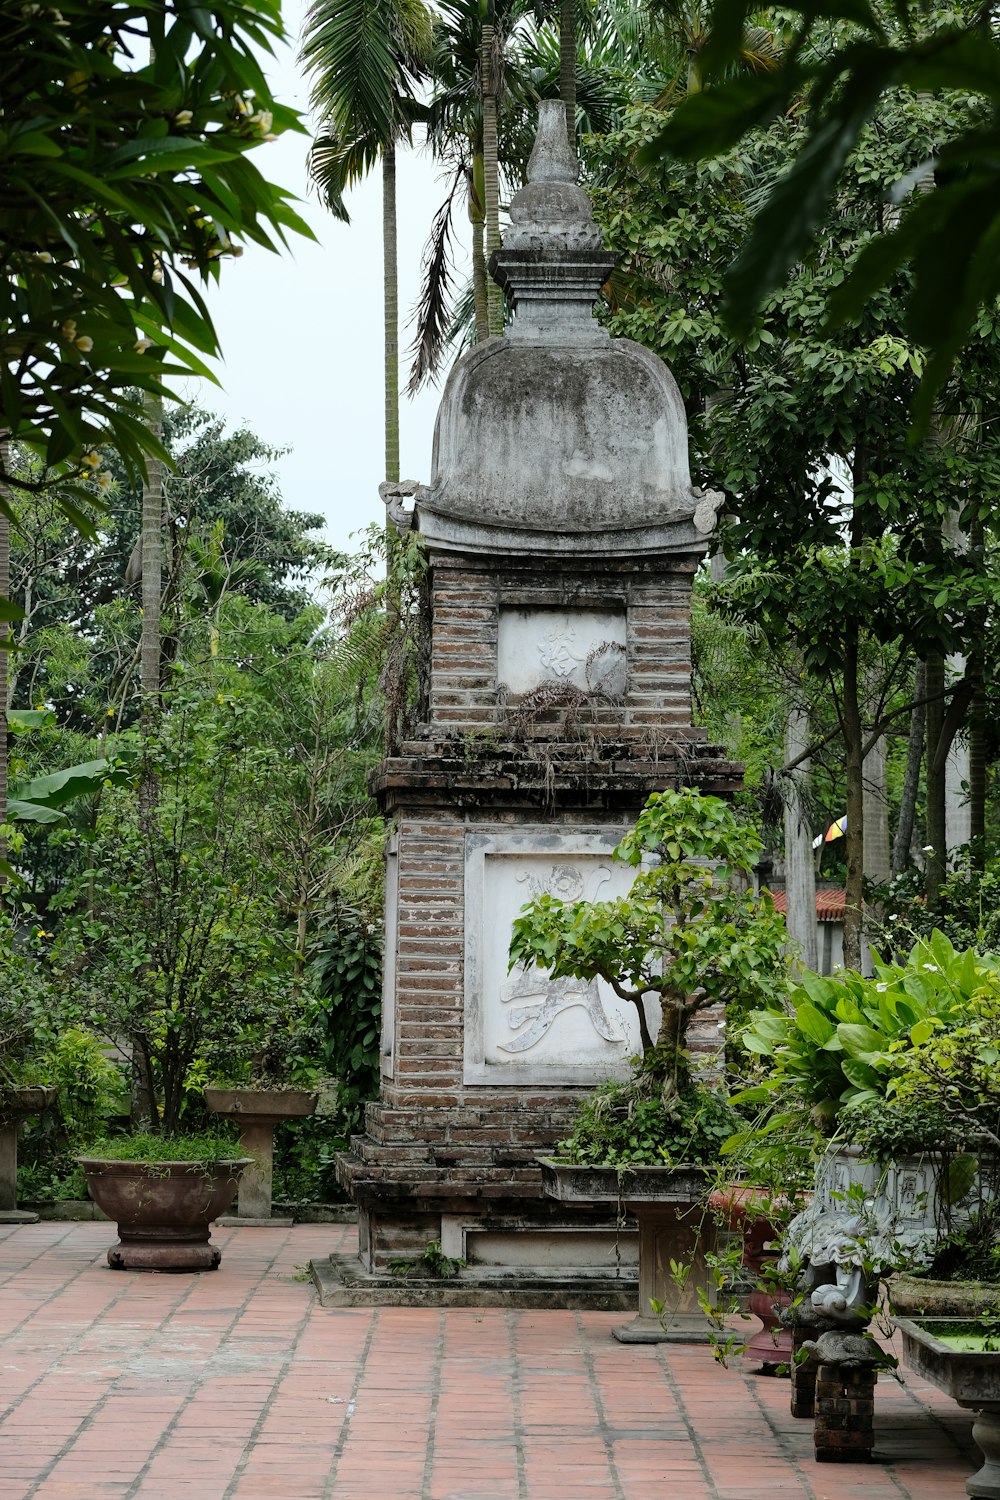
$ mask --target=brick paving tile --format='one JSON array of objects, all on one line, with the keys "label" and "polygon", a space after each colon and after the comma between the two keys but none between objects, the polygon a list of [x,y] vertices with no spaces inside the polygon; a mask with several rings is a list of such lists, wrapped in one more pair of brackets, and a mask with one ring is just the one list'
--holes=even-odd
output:
[{"label": "brick paving tile", "polygon": [[877,1386],[875,1460],[864,1467],[815,1464],[811,1426],[789,1416],[787,1383],[741,1367],[719,1368],[703,1346],[619,1346],[610,1335],[621,1314],[459,1309],[319,1309],[301,1272],[310,1258],[350,1249],[357,1233],[351,1225],[214,1231],[224,1255],[220,1271],[199,1277],[110,1272],[103,1255],[113,1233],[107,1224],[0,1225],[0,1500],[391,1500],[820,1500],[963,1500],[965,1480],[977,1465],[969,1416],[917,1377],[883,1378]]}]

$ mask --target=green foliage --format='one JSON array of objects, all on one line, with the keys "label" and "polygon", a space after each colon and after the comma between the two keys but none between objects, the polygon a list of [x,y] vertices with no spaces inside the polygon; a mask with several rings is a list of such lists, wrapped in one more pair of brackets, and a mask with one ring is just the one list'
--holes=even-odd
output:
[{"label": "green foliage", "polygon": [[[971,7],[896,13],[890,22],[865,3],[841,8],[833,25],[812,6],[792,6],[795,20],[782,66],[770,73],[718,85],[685,101],[650,150],[653,158],[664,148],[692,160],[724,153],[757,127],[795,110],[805,120],[795,158],[759,207],[747,242],[727,277],[727,316],[744,331],[751,327],[754,309],[808,250],[813,233],[827,210],[849,158],[888,93],[902,88],[912,100],[933,92],[949,105],[972,98],[974,106],[937,147],[932,160],[896,183],[903,210],[865,246],[833,304],[834,317],[855,319],[905,264],[913,267],[907,302],[907,328],[912,341],[931,349],[916,408],[923,434],[928,432],[934,400],[949,376],[959,349],[974,335],[981,312],[990,309],[1000,289],[994,245],[998,231],[994,112],[1000,99],[1000,52],[989,12]],[[748,11],[745,0],[723,0],[715,7],[713,35],[705,52],[709,76],[733,56]],[[934,172],[934,192],[920,193],[919,182]],[[887,188],[894,182],[888,170],[881,179]]]},{"label": "green foliage", "polygon": [[382,981],[382,926],[366,919],[364,913],[338,904],[319,936],[312,961],[314,996],[311,1012],[319,1057],[327,1071],[337,1080],[337,1135],[345,1142],[361,1127],[365,1103],[377,1096],[380,1077],[380,1037]]},{"label": "green foliage", "polygon": [[1000,951],[1000,871],[993,862],[982,872],[961,863],[948,873],[932,907],[925,900],[923,873],[910,868],[884,887],[871,886],[870,897],[873,911],[882,914],[872,923],[871,942],[882,953],[894,953],[906,948],[917,938],[927,936],[935,928],[943,932],[956,948],[974,948],[980,952],[994,953]]},{"label": "green foliage", "polygon": [[234,1131],[219,1129],[178,1136],[165,1136],[159,1133],[139,1132],[128,1134],[102,1136],[90,1142],[83,1156],[100,1160],[162,1164],[174,1162],[189,1162],[195,1167],[212,1168],[219,1163],[231,1162],[241,1156]]},{"label": "green foliage", "polygon": [[[971,951],[957,952],[940,931],[917,943],[903,964],[875,962],[875,975],[867,979],[850,971],[830,979],[807,972],[791,995],[791,1012],[762,1011],[752,1017],[741,1038],[744,1049],[767,1062],[765,1079],[737,1096],[736,1102],[776,1103],[771,1129],[788,1120],[787,1105],[806,1105],[817,1128],[829,1135],[838,1123],[850,1134],[852,1108],[861,1105],[879,1106],[918,1090],[917,1077],[930,1081],[926,1070],[931,1058],[953,1057],[965,1042],[973,1047],[979,1023],[968,1018],[1000,1009],[1000,960]],[[939,1088],[923,1094],[923,1103],[930,1109],[925,1145],[934,1145],[933,1103],[951,1111]],[[898,1129],[907,1129],[907,1120],[899,1120]]]},{"label": "green foliage", "polygon": [[723,1095],[703,1090],[684,1098],[675,1109],[668,1110],[660,1098],[641,1098],[630,1085],[607,1083],[582,1102],[571,1136],[558,1144],[559,1156],[579,1165],[711,1165],[719,1159],[720,1148],[738,1127],[740,1120]]},{"label": "green foliage", "polygon": [[179,692],[172,709],[143,749],[147,775],[157,790],[151,806],[114,792],[102,802],[88,867],[74,896],[83,904],[71,925],[63,960],[100,1031],[129,1038],[150,1096],[160,1101],[163,1131],[172,1135],[181,1127],[187,1074],[198,1056],[213,1045],[224,1046],[230,1059],[253,1055],[279,1029],[296,1020],[291,961],[271,895],[268,854],[271,841],[268,810],[260,806],[259,783],[272,769],[267,757],[245,742],[238,707],[202,695],[195,686]]},{"label": "green foliage", "polygon": [[75,1160],[84,1144],[105,1133],[110,1118],[128,1113],[127,1082],[120,1065],[108,1057],[108,1049],[94,1033],[77,1023],[60,1030],[38,1058],[38,1071],[45,1080],[59,1089],[54,1109],[27,1120],[21,1128],[18,1151],[18,1196],[22,1199],[86,1197],[86,1189]]},{"label": "green foliage", "polygon": [[[215,280],[223,257],[239,254],[241,237],[271,249],[287,230],[309,234],[282,190],[266,181],[248,155],[272,131],[296,126],[295,115],[272,100],[258,60],[282,34],[277,0],[219,0],[210,13],[170,0],[96,7],[87,0],[70,0],[60,11],[42,6],[5,6],[0,37],[0,166],[6,190],[0,216],[0,407],[4,431],[40,454],[45,471],[29,483],[32,489],[58,484],[58,504],[84,528],[99,491],[79,482],[95,477],[101,443],[112,444],[132,475],[142,472],[146,454],[165,455],[143,419],[142,393],[166,394],[165,376],[209,374],[204,358],[218,353],[216,334],[199,284]],[[16,492],[28,483],[17,471],[0,476]]]},{"label": "green foliage", "polygon": [[[600,978],[637,1007],[645,1054],[666,1077],[672,1075],[683,1092],[687,1073],[683,1050],[688,1023],[695,1012],[715,1003],[730,1004],[739,1014],[761,1003],[777,1003],[785,992],[784,923],[774,912],[770,897],[739,888],[738,880],[748,882],[759,841],[725,802],[687,789],[651,795],[633,828],[616,847],[614,857],[638,870],[629,894],[611,901],[567,903],[545,893],[524,907],[514,923],[509,966],[538,964],[556,977]],[[642,1002],[647,994],[661,1001],[663,1021],[655,1044],[648,1029]]]},{"label": "green foliage", "polygon": [[448,1257],[444,1254],[438,1241],[430,1241],[417,1258],[390,1261],[390,1273],[404,1278],[415,1277],[425,1277],[433,1279],[446,1280],[456,1278],[465,1263],[461,1258]]},{"label": "green foliage", "polygon": [[991,1202],[984,1204],[968,1223],[957,1229],[953,1229],[937,1243],[933,1259],[921,1274],[929,1280],[1000,1282],[1000,1200],[995,1199]]}]

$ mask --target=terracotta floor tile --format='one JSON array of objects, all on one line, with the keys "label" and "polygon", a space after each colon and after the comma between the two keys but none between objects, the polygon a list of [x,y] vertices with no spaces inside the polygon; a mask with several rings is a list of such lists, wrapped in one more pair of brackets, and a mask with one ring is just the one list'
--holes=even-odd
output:
[{"label": "terracotta floor tile", "polygon": [[0,1226],[0,1500],[379,1500],[848,1500],[962,1500],[965,1480],[977,1465],[969,1417],[922,1380],[880,1381],[876,1397],[876,1463],[858,1467],[815,1464],[810,1424],[790,1418],[787,1383],[737,1365],[723,1370],[698,1346],[622,1346],[610,1337],[621,1315],[484,1309],[318,1309],[310,1286],[294,1278],[307,1260],[350,1247],[353,1226],[298,1226],[290,1230],[215,1230],[225,1258],[217,1274],[179,1278],[112,1273],[103,1261],[110,1231],[102,1224]]}]

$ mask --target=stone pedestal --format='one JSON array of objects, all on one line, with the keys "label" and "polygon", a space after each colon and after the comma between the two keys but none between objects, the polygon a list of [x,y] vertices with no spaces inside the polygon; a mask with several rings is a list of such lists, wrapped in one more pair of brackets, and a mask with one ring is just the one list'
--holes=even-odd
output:
[{"label": "stone pedestal", "polygon": [[[614,1329],[614,1338],[623,1343],[707,1343],[711,1332],[700,1299],[703,1294],[714,1306],[716,1286],[705,1257],[715,1245],[714,1227],[701,1204],[628,1203],[639,1224],[639,1312],[633,1320]],[[684,1268],[682,1279],[676,1279],[671,1269],[671,1262]],[[653,1301],[663,1309],[660,1315],[652,1313]]]},{"label": "stone pedestal", "polygon": [[23,1120],[50,1107],[55,1100],[58,1090],[54,1087],[35,1087],[14,1090],[3,1097],[0,1118],[0,1224],[34,1223],[38,1221],[37,1213],[19,1210],[17,1206],[17,1145],[19,1129]]},{"label": "stone pedestal", "polygon": [[380,1276],[394,1260],[419,1257],[431,1241],[464,1263],[456,1282],[486,1286],[513,1279],[543,1287],[635,1273],[622,1265],[616,1217],[607,1207],[546,1200],[536,1159],[568,1134],[579,1099],[607,1077],[625,1078],[639,1046],[637,1015],[605,985],[553,980],[542,970],[507,972],[511,924],[521,905],[538,893],[593,899],[627,892],[632,874],[610,855],[651,792],[684,783],[726,795],[740,776],[691,726],[689,605],[692,582],[714,523],[716,500],[691,488],[684,404],[666,366],[642,347],[609,337],[592,318],[593,303],[612,266],[577,176],[561,104],[546,101],[525,188],[512,200],[510,229],[491,269],[516,304],[511,328],[462,356],[448,379],[437,421],[432,480],[386,488],[390,514],[423,539],[428,566],[418,722],[378,770],[373,787],[394,830],[388,853],[381,1095],[367,1113],[365,1133],[338,1162],[338,1177],[359,1207],[362,1272]]},{"label": "stone pedestal", "polygon": [[316,1109],[317,1095],[306,1090],[284,1089],[262,1090],[205,1088],[206,1106],[213,1112],[239,1120],[241,1154],[251,1159],[240,1177],[236,1215],[228,1215],[219,1220],[220,1224],[253,1227],[291,1226],[292,1218],[272,1218],[272,1192],[274,1132],[277,1125],[288,1119],[309,1117]]}]

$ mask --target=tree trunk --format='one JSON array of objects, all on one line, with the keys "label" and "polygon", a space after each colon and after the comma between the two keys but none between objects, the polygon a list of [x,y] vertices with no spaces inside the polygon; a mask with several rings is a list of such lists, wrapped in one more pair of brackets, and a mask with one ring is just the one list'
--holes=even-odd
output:
[{"label": "tree trunk", "polygon": [[485,246],[485,221],[482,210],[470,205],[473,236],[472,256],[476,343],[484,343],[489,338],[488,289],[488,274],[486,269]]},{"label": "tree trunk", "polygon": [[[140,672],[141,709],[144,732],[149,732],[155,722],[160,704],[162,556],[163,552],[163,463],[158,459],[150,457],[147,461],[147,479],[143,486],[141,527],[142,545],[142,572],[141,577],[142,619],[140,646]],[[155,396],[146,396],[145,417],[151,432],[158,439],[162,439],[162,400]]]},{"label": "tree trunk", "polygon": [[926,766],[925,771],[926,835],[925,896],[932,907],[936,903],[946,873],[947,851],[946,824],[946,779],[945,758],[939,755],[944,721],[945,662],[943,655],[935,654],[928,657],[926,664],[926,689],[928,700],[926,714]]},{"label": "tree trunk", "polygon": [[[798,949],[803,967],[811,969],[817,968],[816,879],[806,790],[809,780],[810,762],[805,759],[787,776],[784,809],[785,875],[788,931]],[[784,750],[786,762],[797,761],[809,744],[809,716],[799,708],[790,708],[786,716]]]},{"label": "tree trunk", "polygon": [[862,942],[864,839],[863,748],[859,685],[858,621],[852,620],[847,623],[844,656],[842,717],[845,752],[847,826],[845,836],[845,850],[847,866],[844,929],[844,963],[846,968],[860,971]]},{"label": "tree trunk", "polygon": [[[147,457],[147,481],[143,484],[141,527],[142,555],[141,592],[143,613],[140,640],[140,721],[143,735],[149,737],[155,732],[161,707],[161,606],[163,543],[163,464],[158,458]],[[131,1112],[133,1128],[154,1129],[157,1119],[151,1085],[151,1072],[144,1042],[137,1034],[130,1037],[132,1049],[131,1087]],[[146,761],[138,789],[140,818],[148,829],[149,859],[155,858],[151,826],[156,816],[158,789],[155,773]],[[162,399],[154,395],[147,395],[144,402],[146,421],[153,436],[162,440]]]},{"label": "tree trunk", "polygon": [[[946,864],[951,850],[968,845],[971,837],[969,794],[970,773],[968,740],[964,734],[954,738],[948,750],[945,768],[945,850]],[[966,676],[968,664],[964,656],[955,654],[946,657],[946,681]]]},{"label": "tree trunk", "polygon": [[[488,269],[490,258],[501,247],[499,208],[497,97],[498,77],[495,37],[490,6],[490,20],[482,26],[481,57],[484,191],[486,234],[485,255]],[[503,332],[503,294],[490,274],[487,286],[488,312],[488,332],[491,337]]]},{"label": "tree trunk", "polygon": [[575,151],[576,139],[576,85],[577,21],[576,0],[560,0],[560,96],[566,109],[568,138]]},{"label": "tree trunk", "polygon": [[385,430],[385,481],[398,484],[400,473],[398,311],[396,168],[395,149],[391,143],[386,145],[382,157],[383,212],[384,376]]},{"label": "tree trunk", "polygon": [[926,697],[926,675],[925,662],[917,662],[914,676],[913,691],[914,705],[911,711],[906,764],[902,789],[899,820],[892,848],[891,873],[894,878],[903,871],[909,862],[924,745],[926,705],[922,700]]},{"label": "tree trunk", "polygon": [[987,774],[984,718],[986,705],[984,688],[980,674],[970,709],[968,733],[969,773],[969,821],[973,868],[981,873],[985,871],[985,811]]}]

